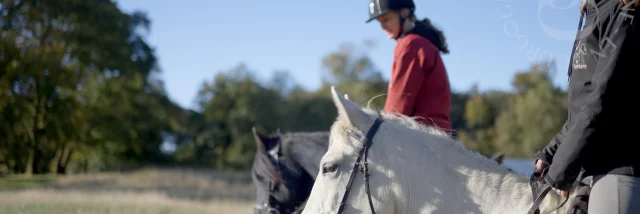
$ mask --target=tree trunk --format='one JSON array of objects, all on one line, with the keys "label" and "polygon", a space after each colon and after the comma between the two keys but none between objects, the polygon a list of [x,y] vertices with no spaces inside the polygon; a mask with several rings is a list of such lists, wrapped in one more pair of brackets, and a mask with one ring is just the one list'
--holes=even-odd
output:
[{"label": "tree trunk", "polygon": [[25,164],[25,173],[24,171],[25,176],[30,177],[33,173],[33,165],[35,153],[35,147],[31,146],[29,146],[27,153],[27,160]]},{"label": "tree trunk", "polygon": [[[35,88],[32,93],[36,93],[32,96],[34,97],[33,104],[35,112],[34,111],[33,117],[31,123],[31,128],[28,132],[29,136],[29,141],[27,159],[25,171],[25,175],[29,177],[32,175],[37,168],[36,152],[38,143],[38,126],[40,105],[39,101],[38,88],[38,83],[36,82],[33,87]],[[29,67],[25,67],[25,71],[28,71]],[[32,91],[30,88],[28,91]]]},{"label": "tree trunk", "polygon": [[36,146],[35,148],[34,146],[34,153],[33,160],[32,164],[33,164],[32,170],[33,174],[41,174],[42,172],[41,168],[40,167],[40,162],[42,158],[42,150],[40,149]]},{"label": "tree trunk", "polygon": [[55,156],[53,157],[49,163],[49,173],[53,174],[57,174],[58,172],[58,167],[60,160],[62,157],[62,155],[64,147],[64,145],[63,148],[58,148],[57,147]]},{"label": "tree trunk", "polygon": [[58,163],[58,167],[57,172],[60,173],[65,174],[67,173],[66,169],[70,160],[71,156],[73,152],[69,147],[65,147],[65,148],[59,162]]}]

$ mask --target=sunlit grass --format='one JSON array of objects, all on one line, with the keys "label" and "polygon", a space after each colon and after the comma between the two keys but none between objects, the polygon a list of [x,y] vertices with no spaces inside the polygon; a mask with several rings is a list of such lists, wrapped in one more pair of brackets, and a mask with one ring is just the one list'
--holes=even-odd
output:
[{"label": "sunlit grass", "polygon": [[0,193],[0,213],[120,213],[124,214],[129,213],[162,213],[166,214],[191,213],[195,214],[214,213],[251,213],[251,203],[248,201],[226,201],[222,200],[202,201],[198,201],[178,199],[169,197],[164,194],[151,192],[142,193],[138,192],[91,192],[39,189],[34,189],[11,192],[4,192]]},{"label": "sunlit grass", "polygon": [[120,213],[124,214],[133,213],[160,213],[164,214],[183,213],[187,214],[214,213],[252,213],[252,209],[254,190],[246,173],[225,174],[209,170],[170,169],[148,169],[126,173],[103,173],[69,176],[49,177],[45,176],[26,178],[17,177],[4,178],[0,180],[0,202],[0,213],[49,213],[53,214],[62,213]]}]

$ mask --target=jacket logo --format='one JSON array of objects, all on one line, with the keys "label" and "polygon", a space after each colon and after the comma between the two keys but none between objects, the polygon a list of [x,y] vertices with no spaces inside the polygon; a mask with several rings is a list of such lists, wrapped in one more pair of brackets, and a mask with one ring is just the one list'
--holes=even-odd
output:
[{"label": "jacket logo", "polygon": [[587,53],[587,49],[585,44],[580,40],[579,40],[574,51],[574,55],[572,61],[572,68],[575,69],[586,69],[587,65],[585,61],[585,57]]}]

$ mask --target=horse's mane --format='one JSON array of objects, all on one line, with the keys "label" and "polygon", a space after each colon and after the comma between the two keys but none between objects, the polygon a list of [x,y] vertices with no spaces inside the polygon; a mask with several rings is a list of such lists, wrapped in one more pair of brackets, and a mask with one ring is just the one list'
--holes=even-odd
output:
[{"label": "horse's mane", "polygon": [[[385,122],[391,122],[398,125],[414,130],[430,134],[430,135],[446,139],[453,140],[452,136],[442,129],[438,127],[434,126],[428,126],[419,122],[416,119],[419,117],[411,117],[401,114],[389,113],[382,111],[376,110],[369,104],[364,107],[361,107],[364,112],[372,116],[376,117],[380,116]],[[343,117],[338,117],[338,119],[331,129],[332,133],[336,129],[345,131],[348,128],[356,128],[351,126],[350,126],[348,121]],[[367,131],[365,130],[359,130],[362,131]]]},{"label": "horse's mane", "polygon": [[[396,114],[388,113],[381,111],[379,113],[384,121],[391,122],[399,125],[404,126],[410,129],[416,130],[447,139],[452,139],[451,135],[448,134],[444,129],[434,126],[428,126],[421,123],[416,120],[417,117],[411,117],[400,114]],[[373,111],[369,110],[367,107],[368,111]]]}]

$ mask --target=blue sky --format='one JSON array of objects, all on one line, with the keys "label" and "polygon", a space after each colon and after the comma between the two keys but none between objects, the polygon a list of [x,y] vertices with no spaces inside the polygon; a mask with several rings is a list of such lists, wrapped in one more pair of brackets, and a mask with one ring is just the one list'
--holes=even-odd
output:
[{"label": "blue sky", "polygon": [[[322,75],[321,58],[328,53],[337,50],[341,43],[350,42],[359,44],[366,39],[375,40],[376,48],[368,53],[385,77],[389,77],[395,41],[387,38],[376,21],[365,25],[369,0],[332,0],[310,1],[274,0],[122,0],[117,3],[124,11],[142,10],[147,12],[152,22],[151,32],[147,40],[156,49],[166,88],[171,99],[184,107],[192,108],[196,93],[202,82],[211,80],[217,72],[245,63],[263,79],[269,78],[274,70],[288,70],[297,82],[309,89],[316,89],[320,84],[319,79]],[[451,53],[442,57],[446,65],[453,90],[458,91],[467,90],[476,82],[481,90],[494,89],[510,90],[511,79],[514,73],[539,60],[553,58],[557,59],[558,67],[554,82],[566,89],[566,72],[578,22],[578,9],[580,0],[464,0],[460,1],[440,0],[424,1],[414,0],[417,6],[416,14],[419,18],[428,17],[445,32]]]}]

